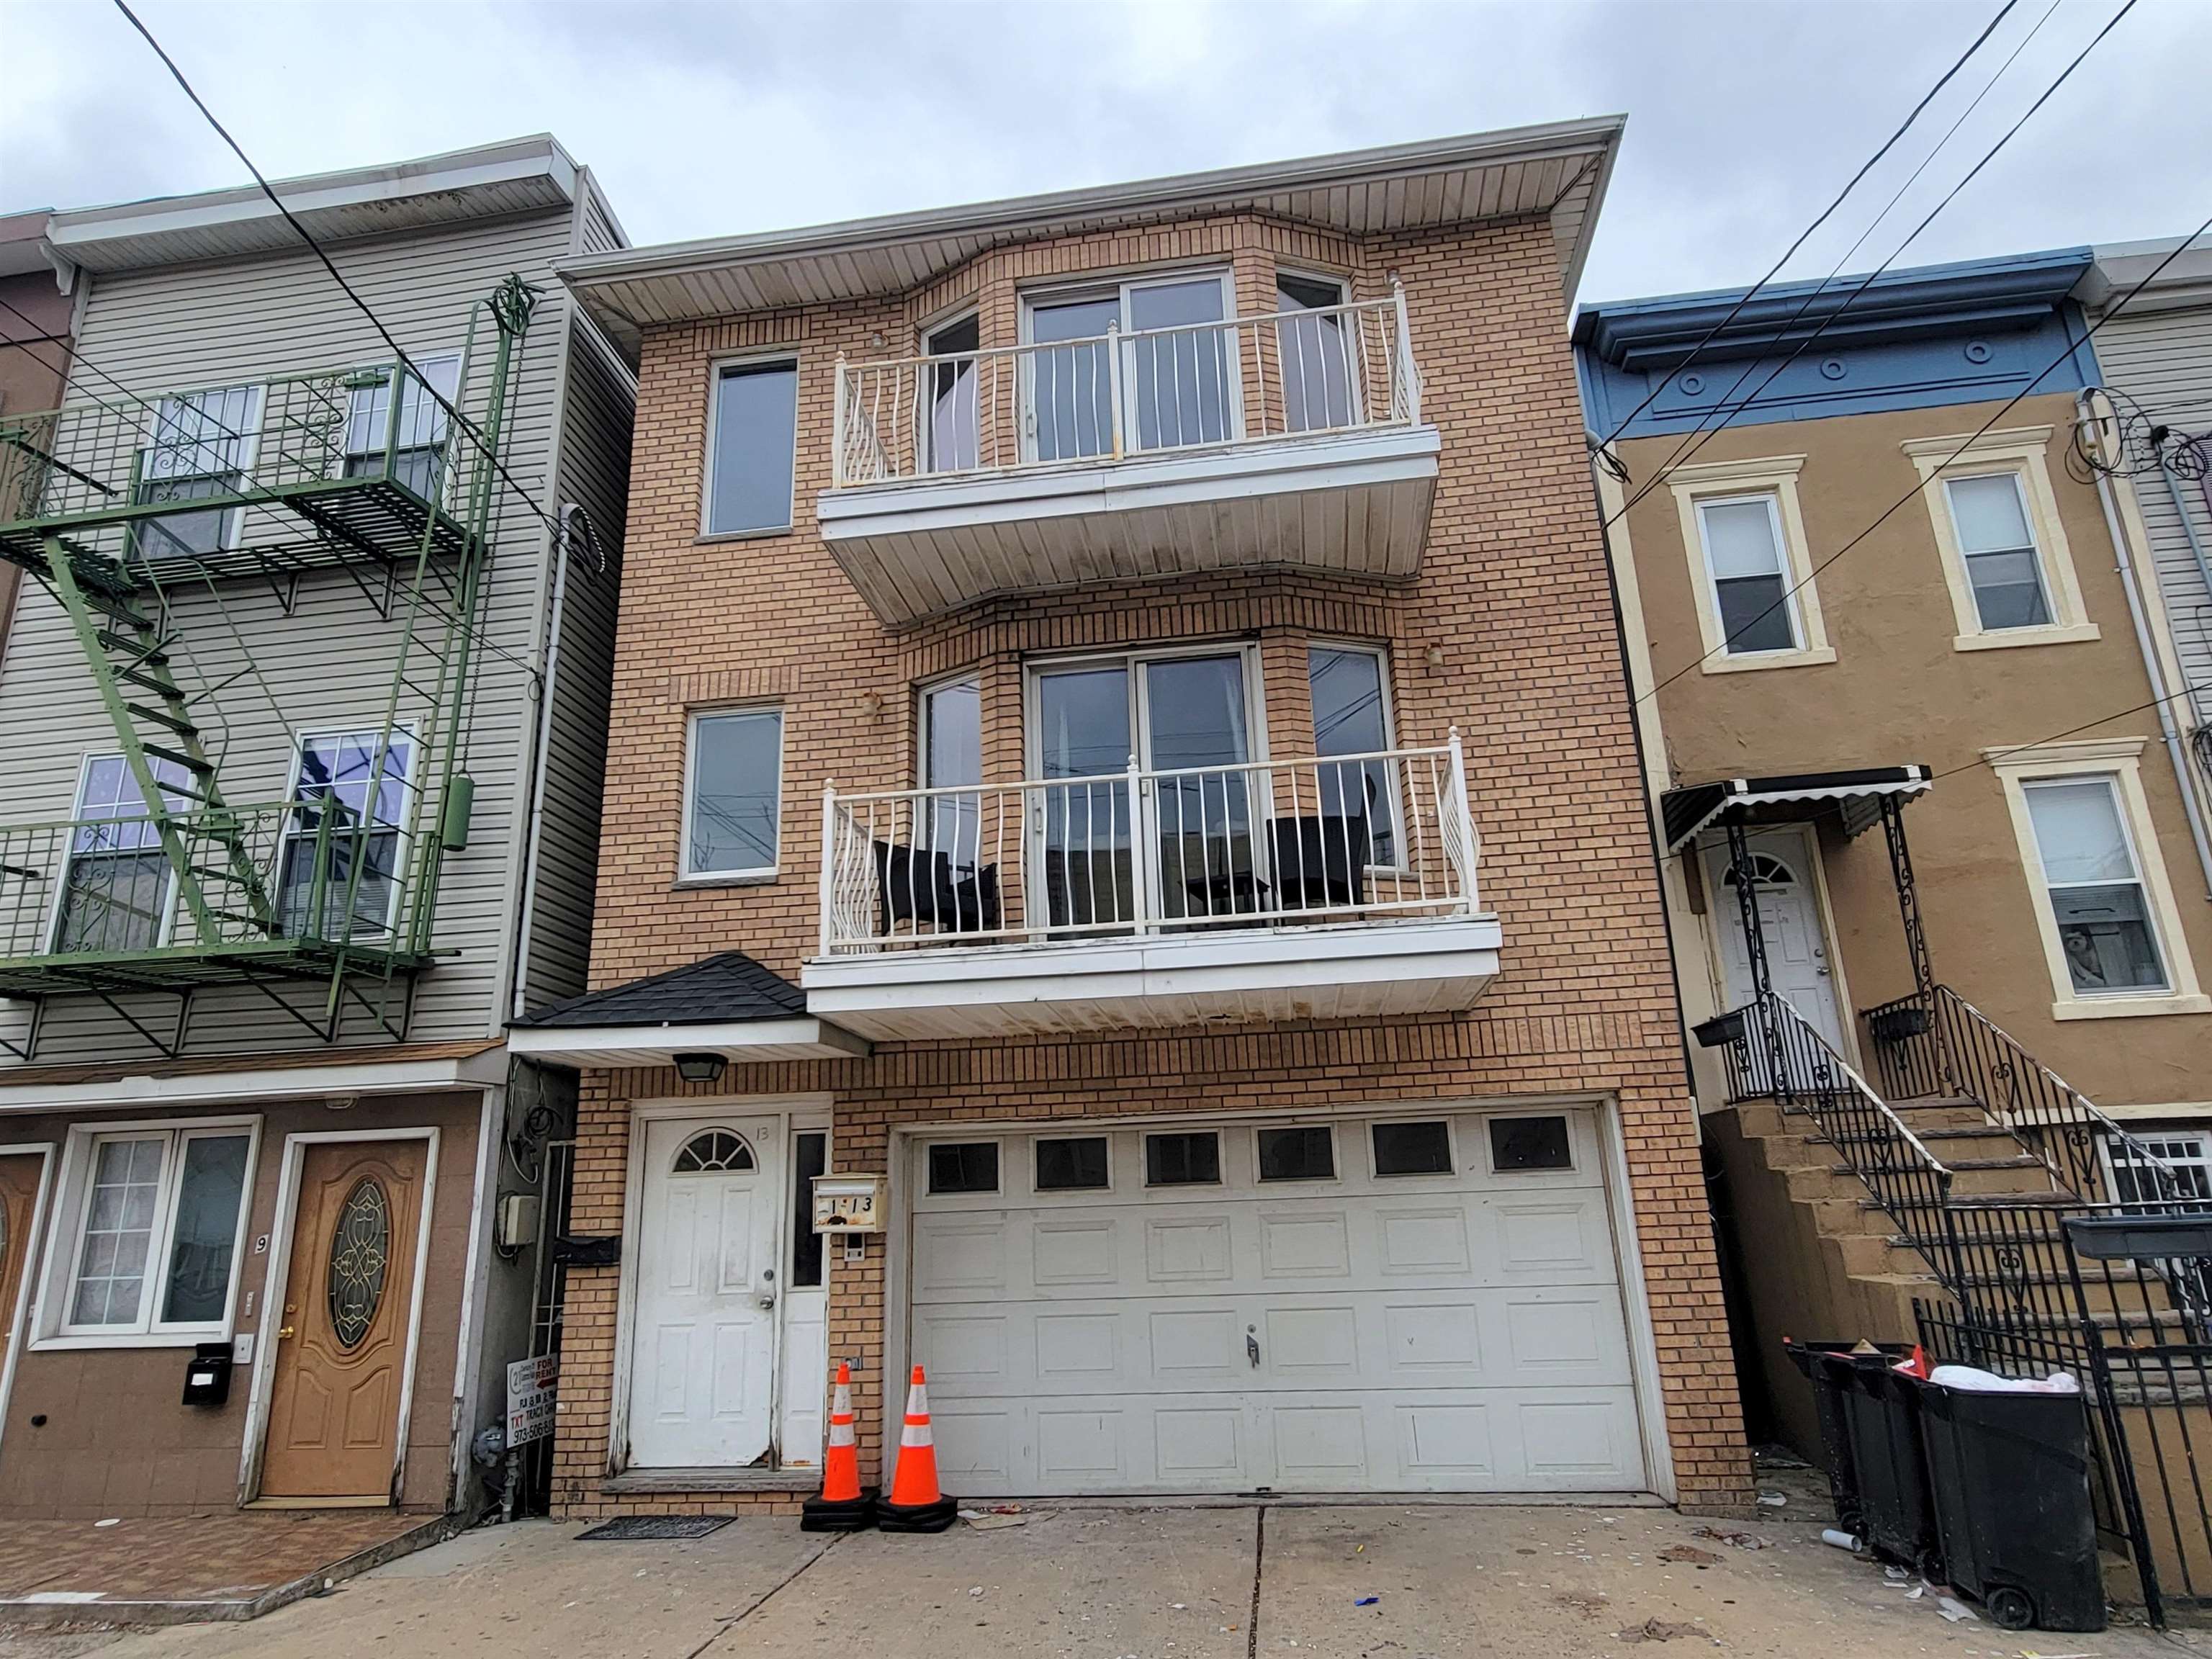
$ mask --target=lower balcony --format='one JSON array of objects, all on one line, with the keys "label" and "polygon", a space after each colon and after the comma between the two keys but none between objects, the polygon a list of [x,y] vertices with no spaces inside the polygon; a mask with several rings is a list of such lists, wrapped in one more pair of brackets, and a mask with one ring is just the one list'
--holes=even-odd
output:
[{"label": "lower balcony", "polygon": [[820,953],[801,974],[808,1014],[866,1039],[921,1040],[1409,1014],[1468,1008],[1497,973],[1501,934],[1497,917],[1480,909],[1464,760],[1455,737],[1448,746],[1334,757],[913,791],[826,796]]}]

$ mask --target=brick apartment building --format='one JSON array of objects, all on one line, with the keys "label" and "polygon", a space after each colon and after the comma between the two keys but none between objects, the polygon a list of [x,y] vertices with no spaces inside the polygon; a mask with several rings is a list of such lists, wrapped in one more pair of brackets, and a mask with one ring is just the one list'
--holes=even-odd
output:
[{"label": "brick apartment building", "polygon": [[[1744,1503],[1747,1469],[1613,599],[1591,493],[1566,313],[1621,131],[1601,119],[803,230],[572,258],[562,279],[637,359],[640,379],[591,985],[510,1031],[515,1051],[581,1069],[554,1495],[558,1514],[793,1506],[817,1485],[828,1367],[854,1361],[864,1471],[885,1475],[884,1422],[909,1363],[927,1364],[945,1486],[957,1494],[1315,1491],[1652,1492],[1701,1509]],[[808,1194],[824,1171],[874,1209],[872,1230],[816,1233]]]}]

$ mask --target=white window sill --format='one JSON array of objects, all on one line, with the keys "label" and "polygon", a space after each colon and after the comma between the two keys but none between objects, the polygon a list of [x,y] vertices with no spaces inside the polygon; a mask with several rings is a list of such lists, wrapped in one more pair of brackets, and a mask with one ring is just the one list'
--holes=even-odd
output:
[{"label": "white window sill", "polygon": [[2093,641],[2102,638],[2099,624],[2089,623],[2072,625],[2014,629],[1954,635],[1953,647],[1957,652]]},{"label": "white window sill", "polygon": [[37,1338],[27,1345],[30,1352],[102,1350],[148,1349],[190,1349],[199,1344],[228,1340],[226,1333],[218,1328],[185,1332],[57,1334]]},{"label": "white window sill", "polygon": [[2052,1018],[2061,1021],[2118,1018],[2212,1013],[2212,995],[2197,994],[2149,994],[2136,996],[2115,995],[2108,998],[2063,1000],[2052,1004]]},{"label": "white window sill", "polygon": [[1834,648],[1825,646],[1805,650],[1733,655],[1723,653],[1703,659],[1702,672],[1711,674],[1789,668],[1835,663],[1838,659]]},{"label": "white window sill", "polygon": [[700,874],[680,876],[672,884],[675,890],[708,889],[772,884],[778,879],[779,872],[774,868],[764,871],[722,874]]}]

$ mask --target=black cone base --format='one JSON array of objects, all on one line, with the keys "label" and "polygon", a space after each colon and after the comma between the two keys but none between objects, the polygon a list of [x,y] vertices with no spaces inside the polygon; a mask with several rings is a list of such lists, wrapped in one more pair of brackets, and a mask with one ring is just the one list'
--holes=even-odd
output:
[{"label": "black cone base", "polygon": [[877,1504],[877,1526],[885,1533],[939,1533],[952,1526],[957,1517],[957,1500],[945,1496],[933,1504],[908,1506],[885,1502]]},{"label": "black cone base", "polygon": [[840,1501],[816,1498],[805,1500],[803,1505],[800,1529],[805,1532],[844,1533],[862,1531],[877,1523],[878,1513],[877,1488],[866,1488],[858,1499]]}]

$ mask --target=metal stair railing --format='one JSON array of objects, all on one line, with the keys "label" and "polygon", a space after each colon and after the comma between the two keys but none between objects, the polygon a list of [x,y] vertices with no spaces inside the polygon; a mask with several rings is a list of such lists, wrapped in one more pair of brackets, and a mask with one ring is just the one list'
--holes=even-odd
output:
[{"label": "metal stair railing", "polygon": [[1770,991],[1726,1018],[1734,1024],[1724,1053],[1731,1100],[1772,1097],[1785,1113],[1794,1109],[1805,1112],[1912,1246],[1928,1261],[1940,1282],[1954,1294],[1965,1278],[1952,1212],[1953,1172],[1934,1154],[1896,1112],[1784,998]]}]

